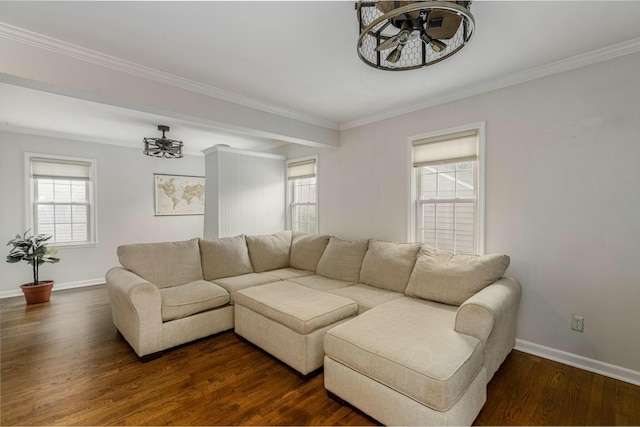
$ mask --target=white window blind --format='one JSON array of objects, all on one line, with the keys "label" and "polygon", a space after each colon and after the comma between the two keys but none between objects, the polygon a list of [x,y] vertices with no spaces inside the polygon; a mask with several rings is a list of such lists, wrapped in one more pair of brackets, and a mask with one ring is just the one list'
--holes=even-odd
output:
[{"label": "white window blind", "polygon": [[35,179],[54,179],[59,178],[75,180],[89,180],[91,177],[91,162],[72,161],[59,159],[50,159],[33,157],[31,160],[31,177]]},{"label": "white window blind", "polygon": [[306,160],[297,162],[292,162],[287,165],[287,179],[290,180],[306,178],[312,178],[316,176],[316,161],[317,160],[313,159]]},{"label": "white window blind", "polygon": [[417,140],[412,143],[413,147],[413,166],[416,167],[469,161],[476,160],[478,155],[478,138],[477,130],[470,130],[451,134]]}]

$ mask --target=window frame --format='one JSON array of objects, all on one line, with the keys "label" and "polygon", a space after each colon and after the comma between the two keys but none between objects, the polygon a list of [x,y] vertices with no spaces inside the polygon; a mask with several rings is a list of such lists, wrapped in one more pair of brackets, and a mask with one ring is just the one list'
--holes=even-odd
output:
[{"label": "window frame", "polygon": [[[96,160],[94,159],[71,156],[57,155],[40,153],[26,152],[24,172],[25,176],[25,219],[26,229],[31,230],[35,233],[37,233],[35,221],[36,217],[37,202],[36,198],[37,194],[36,180],[32,178],[32,159],[38,159],[51,160],[52,162],[59,161],[66,161],[88,163],[90,170],[90,178],[87,182],[86,188],[87,192],[87,200],[86,205],[88,209],[87,222],[87,230],[88,240],[80,242],[58,242],[51,240],[51,244],[59,248],[88,247],[92,247],[97,245],[97,222],[96,191],[97,187]],[[74,206],[73,201],[68,204]]]},{"label": "window frame", "polygon": [[[408,171],[410,186],[409,196],[408,241],[413,242],[421,242],[418,235],[419,229],[418,225],[419,209],[423,203],[419,201],[418,193],[420,186],[418,182],[418,168],[413,166],[414,161],[413,154],[413,145],[414,141],[424,139],[441,137],[467,131],[476,131],[478,139],[477,167],[475,169],[477,184],[476,199],[476,215],[474,227],[475,241],[475,254],[485,254],[485,200],[486,144],[486,122],[474,123],[409,137],[407,146],[408,154]],[[447,200],[439,200],[440,204]]]},{"label": "window frame", "polygon": [[[319,202],[320,198],[319,189],[318,155],[313,155],[313,156],[309,156],[292,159],[285,161],[286,198],[285,199],[286,205],[285,209],[286,215],[285,219],[286,223],[286,229],[293,230],[293,213],[296,206],[315,206],[316,230],[314,234],[319,234]],[[288,172],[289,164],[294,163],[302,162],[311,160],[315,161],[316,198],[316,202],[294,202],[294,183],[295,179],[291,180],[288,179]],[[309,178],[300,178],[304,180]]]}]

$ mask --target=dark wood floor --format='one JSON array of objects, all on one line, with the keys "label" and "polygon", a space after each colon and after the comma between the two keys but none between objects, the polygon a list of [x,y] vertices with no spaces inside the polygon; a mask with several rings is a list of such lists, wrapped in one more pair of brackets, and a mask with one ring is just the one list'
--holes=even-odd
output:
[{"label": "dark wood floor", "polygon": [[[231,331],[168,351],[162,358],[142,365],[112,324],[108,296],[104,285],[76,290],[55,292],[50,303],[26,307],[21,297],[0,300],[1,332],[1,425],[375,425],[375,421],[349,406],[329,398],[323,386],[323,373],[306,380],[284,365],[252,345],[242,341]],[[476,421],[476,425],[640,425],[640,387],[635,386],[523,353],[514,350],[488,386],[488,401]]]}]

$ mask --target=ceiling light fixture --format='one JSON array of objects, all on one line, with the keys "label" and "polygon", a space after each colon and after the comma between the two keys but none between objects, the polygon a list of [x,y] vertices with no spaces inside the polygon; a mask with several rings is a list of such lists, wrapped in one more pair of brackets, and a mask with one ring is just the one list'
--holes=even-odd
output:
[{"label": "ceiling light fixture", "polygon": [[162,138],[144,138],[145,148],[143,153],[150,156],[163,158],[182,158],[183,156],[182,150],[183,142],[166,138],[164,133],[170,130],[169,126],[162,125],[158,125],[158,130],[162,132]]},{"label": "ceiling light fixture", "polygon": [[442,61],[456,53],[470,40],[474,32],[475,20],[469,9],[471,1],[451,1],[447,0],[425,1],[389,1],[385,0],[369,1],[358,0],[356,7],[360,33],[357,45],[358,55],[365,63],[375,68],[394,71],[415,69]]}]

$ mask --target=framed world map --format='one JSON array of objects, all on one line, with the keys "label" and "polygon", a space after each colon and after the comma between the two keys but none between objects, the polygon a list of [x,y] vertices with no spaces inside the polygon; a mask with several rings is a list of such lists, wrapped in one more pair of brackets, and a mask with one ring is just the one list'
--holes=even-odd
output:
[{"label": "framed world map", "polygon": [[154,174],[155,204],[155,216],[176,215],[203,215],[205,204],[205,177],[176,175]]}]

